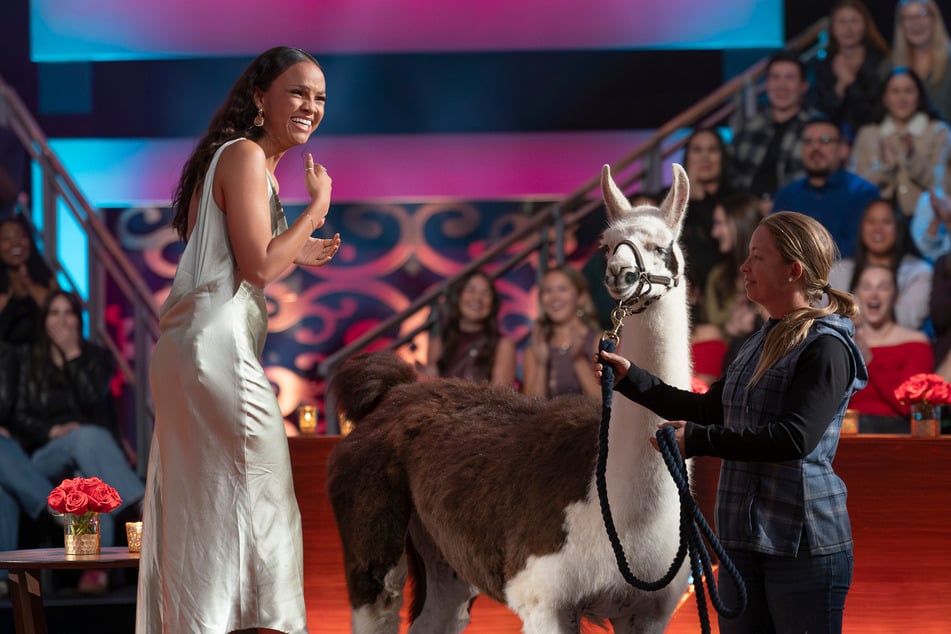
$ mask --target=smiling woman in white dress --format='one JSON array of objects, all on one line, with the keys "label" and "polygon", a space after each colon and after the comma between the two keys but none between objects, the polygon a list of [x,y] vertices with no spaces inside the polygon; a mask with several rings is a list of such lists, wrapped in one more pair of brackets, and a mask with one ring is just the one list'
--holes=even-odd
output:
[{"label": "smiling woman in white dress", "polygon": [[280,276],[291,263],[310,266],[325,265],[339,248],[339,236],[323,240],[310,235],[323,224],[330,205],[331,178],[307,153],[300,168],[312,201],[289,228],[280,205],[274,171],[285,151],[306,143],[323,118],[326,95],[325,75],[314,58],[299,49],[279,47],[259,55],[239,78],[184,167],[174,202],[173,226],[187,242],[170,293],[161,311],[161,334],[153,353],[151,378],[155,407],[155,426],[149,460],[136,619],[136,634],[221,633],[249,630],[294,633],[307,632],[303,587],[301,526],[281,412],[260,361],[267,330],[267,312],[263,287]]}]

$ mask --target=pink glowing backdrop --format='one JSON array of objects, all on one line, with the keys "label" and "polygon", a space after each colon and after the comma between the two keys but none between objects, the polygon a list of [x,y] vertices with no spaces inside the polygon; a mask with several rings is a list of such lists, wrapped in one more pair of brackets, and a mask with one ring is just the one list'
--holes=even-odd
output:
[{"label": "pink glowing backdrop", "polygon": [[31,0],[31,45],[34,62],[129,60],[177,57],[250,56],[274,45],[290,44],[318,53],[441,51],[629,49],[636,48],[761,48],[778,46],[782,36],[782,3],[778,0],[731,0],[719,3],[702,0],[598,0],[594,3],[581,0],[337,0],[229,0],[225,2],[182,0],[142,3],[119,0]]}]

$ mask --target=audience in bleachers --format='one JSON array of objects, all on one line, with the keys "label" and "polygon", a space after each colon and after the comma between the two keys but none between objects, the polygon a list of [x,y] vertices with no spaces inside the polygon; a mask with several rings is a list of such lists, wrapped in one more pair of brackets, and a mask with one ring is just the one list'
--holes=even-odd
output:
[{"label": "audience in bleachers", "polygon": [[578,271],[567,264],[546,270],[539,284],[539,316],[531,332],[529,344],[524,351],[522,391],[526,394],[548,398],[566,394],[585,394],[600,397],[600,383],[591,370],[591,359],[597,351],[599,332],[594,308],[589,296],[586,279]]},{"label": "audience in bleachers", "polygon": [[683,227],[681,240],[688,266],[692,270],[695,282],[702,288],[710,271],[720,259],[720,253],[715,240],[711,236],[713,225],[713,211],[719,200],[731,191],[731,177],[730,161],[726,144],[717,130],[713,128],[698,128],[691,133],[684,146],[683,165],[690,182],[690,197]]},{"label": "audience in bleachers", "polygon": [[922,193],[933,187],[944,187],[948,159],[951,154],[951,131],[934,110],[918,76],[908,68],[896,67],[890,72],[885,81],[874,123],[865,125],[859,130],[852,152],[851,170],[879,186],[882,197],[895,199],[903,215],[911,217]]},{"label": "audience in bleachers", "polygon": [[0,341],[16,345],[28,344],[32,341],[42,305],[51,291],[57,288],[55,279],[37,249],[29,226],[22,216],[14,215],[0,221]]},{"label": "audience in bleachers", "polygon": [[880,91],[886,61],[890,53],[888,45],[876,26],[866,5],[860,0],[836,0],[830,11],[830,24],[828,46],[817,56],[812,69],[812,83],[809,96],[809,103],[832,120],[838,122],[849,141],[853,139],[858,129],[863,125],[870,122],[873,115],[873,103]]},{"label": "audience in bleachers", "polygon": [[863,211],[869,203],[879,198],[878,188],[867,180],[842,168],[848,156],[848,149],[837,126],[827,118],[817,117],[808,122],[803,128],[801,143],[801,160],[807,175],[788,184],[776,193],[773,211],[794,211],[806,214],[821,222],[830,233],[839,246],[840,252],[846,256],[851,256],[857,239],[859,222]]},{"label": "audience in bleachers", "polygon": [[932,265],[920,257],[909,236],[906,224],[893,204],[886,200],[877,200],[869,205],[862,215],[859,238],[853,258],[844,258],[835,264],[830,275],[830,284],[837,289],[854,292],[858,285],[860,275],[867,265],[880,265],[895,271],[897,282],[897,294],[895,300],[895,321],[904,327],[915,329],[921,328],[928,316],[928,304],[932,282]]},{"label": "audience in bleachers", "polygon": [[496,385],[514,387],[516,375],[516,351],[514,343],[500,332],[499,323],[500,298],[493,281],[482,271],[475,271],[462,278],[449,289],[445,305],[445,318],[436,326],[439,332],[429,340],[427,364],[423,368],[421,373],[426,376],[459,378],[477,382],[489,382]]},{"label": "audience in bleachers", "polygon": [[909,433],[909,407],[900,404],[894,393],[895,389],[912,374],[931,372],[934,365],[932,350],[926,335],[918,330],[904,327],[894,320],[898,297],[894,270],[888,266],[869,264],[861,270],[855,290],[855,295],[860,307],[855,337],[867,365],[869,378],[867,386],[853,396],[849,408],[859,411],[859,431],[863,433]]},{"label": "audience in bleachers", "polygon": [[767,64],[765,86],[767,101],[765,108],[750,117],[733,124],[732,160],[735,173],[734,184],[740,189],[747,190],[765,198],[771,198],[779,188],[804,175],[800,157],[801,132],[805,124],[814,115],[803,105],[809,86],[804,63],[791,51],[783,50],[774,54]]},{"label": "audience in bleachers", "polygon": [[908,67],[922,80],[929,99],[943,119],[951,120],[951,45],[946,24],[935,0],[900,0],[896,7],[891,61],[893,67]]}]

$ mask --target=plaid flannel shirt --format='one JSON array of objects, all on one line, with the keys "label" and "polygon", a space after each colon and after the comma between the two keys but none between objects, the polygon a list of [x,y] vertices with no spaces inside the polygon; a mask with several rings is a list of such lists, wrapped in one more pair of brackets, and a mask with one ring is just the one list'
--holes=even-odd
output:
[{"label": "plaid flannel shirt", "polygon": [[751,390],[748,385],[761,354],[766,335],[772,326],[770,322],[751,336],[728,369],[723,388],[724,424],[735,430],[757,425],[778,417],[785,408],[786,396],[800,353],[819,335],[833,334],[851,350],[855,371],[853,385],[842,397],[836,416],[829,424],[817,447],[803,459],[773,462],[722,461],[716,507],[717,533],[724,546],[774,555],[796,556],[802,536],[813,556],[833,553],[852,548],[850,524],[846,504],[846,486],[834,471],[832,465],[846,408],[853,393],[865,385],[867,374],[861,355],[852,338],[854,327],[850,320],[838,315],[829,315],[815,321],[805,340],[769,369]]},{"label": "plaid flannel shirt", "polygon": [[[734,181],[737,188],[746,190],[750,189],[754,175],[765,157],[774,132],[773,121],[770,111],[767,107],[745,121],[735,130],[732,145],[732,154]],[[813,110],[801,109],[786,129],[781,141],[780,155],[776,167],[777,189],[793,181],[806,175],[801,160],[802,145],[801,140],[802,131],[806,123],[816,115]]]}]

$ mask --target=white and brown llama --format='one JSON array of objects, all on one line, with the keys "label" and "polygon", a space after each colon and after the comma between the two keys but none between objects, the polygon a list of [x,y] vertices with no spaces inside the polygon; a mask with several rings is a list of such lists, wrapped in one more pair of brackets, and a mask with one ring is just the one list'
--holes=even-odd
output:
[{"label": "white and brown llama", "polygon": [[[616,633],[662,633],[687,585],[688,565],[683,565],[671,584],[656,592],[634,590],[620,575],[602,520],[595,481],[600,407],[598,400],[579,396],[547,401],[518,394],[511,390],[446,379],[419,382],[413,368],[390,353],[369,353],[346,360],[331,382],[341,412],[356,423],[355,430],[334,449],[328,467],[328,488],[343,546],[346,578],[352,610],[352,631],[357,634],[398,633],[403,589],[408,569],[414,585],[410,633],[459,633],[468,625],[471,601],[481,592],[507,605],[522,619],[524,634],[577,634],[582,618],[611,623]],[[626,318],[619,352],[673,385],[689,389],[690,368],[684,262],[678,241],[689,193],[685,170],[675,164],[672,189],[660,207],[631,206],[613,181],[607,164],[602,171],[602,191],[610,222],[601,239],[608,257],[606,283],[612,296],[644,311]],[[660,418],[620,396],[614,399],[607,468],[607,483],[614,521],[632,571],[641,580],[656,581],[668,571],[679,543],[679,505],[675,485],[660,455],[649,443]],[[645,284],[648,275],[680,282],[672,285]]]}]

